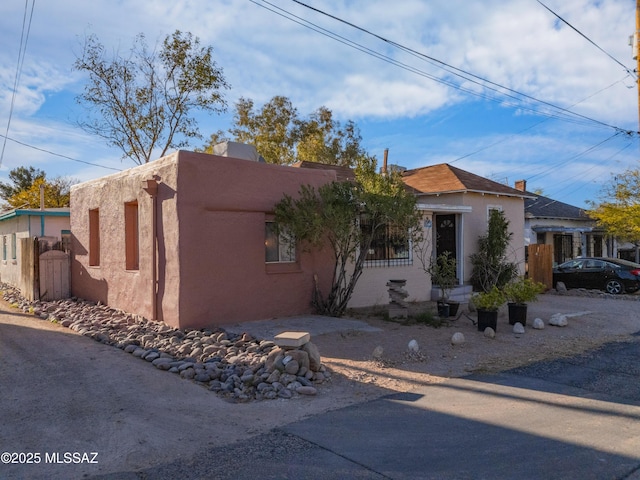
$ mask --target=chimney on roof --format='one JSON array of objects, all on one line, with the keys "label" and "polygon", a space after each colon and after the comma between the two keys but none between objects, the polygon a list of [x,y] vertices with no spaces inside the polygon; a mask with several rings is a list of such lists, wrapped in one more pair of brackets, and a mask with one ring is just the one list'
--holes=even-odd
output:
[{"label": "chimney on roof", "polygon": [[380,172],[382,175],[386,175],[387,173],[388,152],[390,150],[387,148],[384,150],[383,165]]},{"label": "chimney on roof", "polygon": [[525,192],[526,190],[526,180],[519,180],[515,181],[515,189]]}]

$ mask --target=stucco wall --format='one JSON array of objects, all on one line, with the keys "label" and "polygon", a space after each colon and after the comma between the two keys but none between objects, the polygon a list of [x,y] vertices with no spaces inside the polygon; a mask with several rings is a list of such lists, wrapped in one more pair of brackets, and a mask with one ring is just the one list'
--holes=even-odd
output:
[{"label": "stucco wall", "polygon": [[524,261],[525,257],[524,242],[524,202],[523,198],[474,193],[458,194],[453,198],[448,198],[446,202],[452,204],[458,204],[472,207],[472,213],[464,213],[464,227],[463,240],[465,248],[465,258],[464,273],[465,283],[470,280],[472,269],[469,256],[477,251],[479,236],[486,234],[488,226],[489,210],[497,208],[502,210],[509,223],[509,232],[513,233],[507,252],[510,261],[518,263],[520,274],[524,274]]},{"label": "stucco wall", "polygon": [[[372,266],[366,265],[348,304],[348,308],[357,308],[378,305],[387,305],[389,301],[387,282],[392,279],[403,279],[407,281],[405,288],[408,294],[407,301],[429,301],[431,297],[431,279],[424,271],[421,263],[415,251],[411,251],[412,264],[401,266]],[[432,243],[427,239],[425,257],[430,258]],[[431,228],[424,229],[423,221],[423,235],[429,239],[431,235]],[[432,217],[431,212],[424,212],[424,220]]]},{"label": "stucco wall", "polygon": [[[285,192],[295,197],[302,184],[320,185],[335,179],[334,172],[298,169],[185,151],[180,151],[162,159],[108,177],[74,186],[71,195],[73,248],[72,277],[72,294],[152,318],[152,200],[142,189],[141,182],[154,176],[159,181],[157,213],[157,260],[158,296],[157,319],[174,326],[195,328],[311,312],[312,276],[317,273],[323,287],[331,277],[327,273],[327,258],[300,252],[297,263],[272,265],[265,262],[265,221]],[[139,270],[126,271],[124,203],[138,201],[139,227]],[[98,208],[100,218],[100,266],[89,266],[89,210]]]},{"label": "stucco wall", "polygon": [[513,233],[508,251],[508,255],[511,261],[518,262],[520,273],[524,274],[524,261],[525,257],[524,242],[524,202],[523,198],[474,193],[468,193],[443,194],[436,197],[430,195],[426,195],[420,198],[419,202],[426,204],[439,204],[455,206],[470,207],[472,211],[458,214],[460,219],[458,227],[457,235],[461,236],[461,244],[462,250],[458,252],[459,259],[463,259],[462,271],[463,283],[469,284],[472,272],[472,268],[469,256],[477,251],[479,236],[486,234],[488,226],[489,208],[498,208],[502,210],[509,221],[509,231]]},{"label": "stucco wall", "polygon": [[[142,188],[142,181],[156,176],[161,179],[158,192],[158,223],[164,230],[159,242],[158,273],[163,282],[159,310],[171,325],[177,324],[179,304],[179,272],[177,255],[179,244],[176,208],[177,162],[177,153],[144,165],[92,181],[73,186],[71,190],[72,272],[72,294],[79,297],[105,303],[115,308],[142,315],[148,318],[152,317],[152,199]],[[139,226],[139,270],[126,270],[124,203],[138,200]],[[99,209],[100,255],[99,266],[89,266],[89,211],[93,209]]]},{"label": "stucco wall", "polygon": [[[477,251],[478,237],[487,233],[489,208],[498,208],[502,210],[509,221],[509,231],[513,233],[508,252],[509,260],[518,263],[520,274],[524,273],[525,252],[524,247],[524,202],[523,198],[471,193],[461,193],[459,194],[443,194],[437,197],[427,195],[419,198],[418,203],[470,207],[472,211],[458,214],[461,219],[458,223],[457,235],[461,237],[461,250],[458,254],[463,260],[462,270],[463,282],[469,284],[472,272],[472,268],[469,256]],[[412,266],[400,266],[365,268],[348,306],[354,308],[375,305],[386,305],[389,301],[386,284],[388,280],[398,278],[407,280],[406,289],[409,294],[407,301],[430,301],[432,283],[414,252]],[[423,231],[425,236],[432,237],[436,232],[430,228]],[[431,238],[431,246],[434,246],[435,238]],[[432,216],[432,212],[424,213],[428,216]]]},{"label": "stucco wall", "polygon": [[335,172],[286,167],[181,151],[179,166],[179,201],[180,236],[183,246],[190,245],[191,251],[181,250],[181,322],[186,325],[195,325],[205,321],[223,324],[246,320],[310,313],[314,274],[318,275],[321,287],[326,290],[332,275],[331,257],[328,251],[311,253],[298,250],[298,262],[291,264],[266,264],[265,259],[265,222],[285,193],[297,197],[301,185],[305,184],[317,187],[335,179]]}]

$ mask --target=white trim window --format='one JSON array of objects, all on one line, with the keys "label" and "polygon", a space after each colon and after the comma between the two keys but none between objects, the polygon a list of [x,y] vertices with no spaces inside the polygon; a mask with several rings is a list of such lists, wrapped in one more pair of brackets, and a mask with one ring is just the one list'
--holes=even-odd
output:
[{"label": "white trim window", "polygon": [[292,236],[282,229],[278,228],[276,223],[272,221],[265,221],[265,263],[291,263],[296,262],[296,248],[295,241]]}]

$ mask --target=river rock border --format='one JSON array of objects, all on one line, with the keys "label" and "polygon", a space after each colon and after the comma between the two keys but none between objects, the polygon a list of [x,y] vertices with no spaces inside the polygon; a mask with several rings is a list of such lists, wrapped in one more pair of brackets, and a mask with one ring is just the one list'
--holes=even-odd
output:
[{"label": "river rock border", "polygon": [[4,300],[21,311],[61,325],[106,345],[111,345],[147,362],[159,369],[180,375],[183,379],[190,380],[228,399],[239,402],[278,398],[287,399],[301,395],[317,395],[317,385],[330,381],[331,375],[322,362],[317,348],[311,341],[296,349],[283,349],[271,341],[257,339],[245,333],[239,335],[229,333],[220,328],[213,330],[186,330],[173,328],[163,323],[150,321],[141,316],[127,313],[104,305],[75,298],[48,302],[26,300],[14,286],[0,283]]}]

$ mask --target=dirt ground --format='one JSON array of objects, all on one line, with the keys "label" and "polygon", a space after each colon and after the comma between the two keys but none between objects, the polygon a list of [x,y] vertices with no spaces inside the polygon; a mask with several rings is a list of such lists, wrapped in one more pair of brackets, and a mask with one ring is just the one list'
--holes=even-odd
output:
[{"label": "dirt ground", "polygon": [[[553,313],[579,314],[569,318],[568,326],[534,330],[528,326],[524,335],[513,335],[505,312],[501,313],[495,339],[486,338],[471,322],[476,316],[463,308],[461,316],[438,328],[413,322],[405,324],[386,321],[376,312],[351,312],[355,317],[378,329],[374,332],[342,329],[338,332],[314,335],[311,340],[318,346],[324,363],[333,373],[331,381],[318,386],[318,395],[235,404],[197,384],[156,368],[116,348],[98,343],[62,326],[13,309],[0,301],[0,386],[10,386],[0,398],[0,410],[7,418],[0,426],[5,452],[63,452],[82,451],[99,452],[99,465],[0,465],[1,478],[72,478],[116,472],[135,472],[157,464],[185,459],[201,462],[203,449],[226,448],[231,444],[271,432],[275,428],[335,409],[368,401],[390,393],[415,391],[426,385],[477,372],[495,372],[541,360],[577,354],[605,343],[626,340],[640,329],[637,301],[543,295],[539,301],[530,305],[529,322],[538,316],[547,322]],[[453,346],[450,341],[455,332],[464,333],[465,345]],[[266,446],[247,443],[251,451],[274,447],[270,436]],[[416,316],[433,305],[414,305],[411,314]],[[420,352],[410,355],[407,345],[416,339]],[[384,350],[378,362],[372,358],[377,346]]]},{"label": "dirt ground", "polygon": [[[624,341],[632,334],[640,331],[639,295],[616,298],[587,298],[582,296],[545,294],[529,305],[525,333],[517,336],[509,324],[506,306],[501,309],[495,338],[488,338],[473,325],[477,315],[462,305],[457,315],[438,327],[416,322],[415,318],[435,309],[431,303],[411,305],[409,321],[397,322],[384,319],[384,308],[359,310],[350,312],[352,318],[365,321],[371,326],[379,328],[379,332],[349,331],[318,335],[311,340],[318,345],[324,362],[334,373],[332,384],[326,388],[332,391],[337,403],[353,403],[349,400],[374,398],[382,393],[398,391],[410,392],[426,384],[440,382],[449,377],[459,377],[474,373],[493,373],[543,360],[575,355],[609,342]],[[570,314],[567,327],[548,326],[549,318],[555,313]],[[462,345],[451,345],[451,338],[455,332],[461,332],[467,341]],[[535,318],[541,318],[546,326],[541,331],[530,326]],[[419,350],[416,354],[409,351],[408,344],[412,339],[418,343]],[[381,346],[383,353],[379,360],[374,359],[374,350]]]}]

